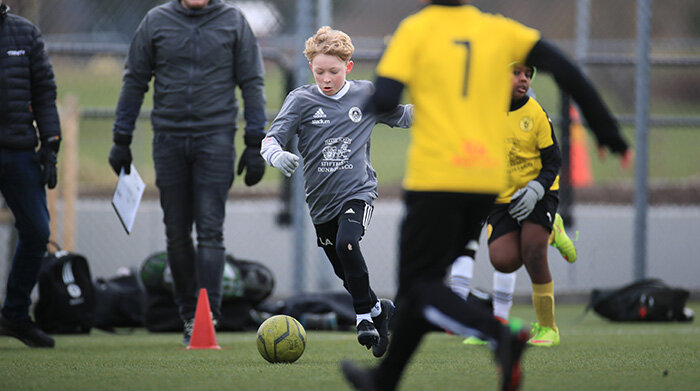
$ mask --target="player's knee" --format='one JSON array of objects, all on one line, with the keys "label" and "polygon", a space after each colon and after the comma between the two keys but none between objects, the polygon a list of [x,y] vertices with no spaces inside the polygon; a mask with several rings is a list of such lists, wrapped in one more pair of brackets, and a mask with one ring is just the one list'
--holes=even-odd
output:
[{"label": "player's knee", "polygon": [[516,271],[522,266],[522,262],[518,259],[514,257],[491,257],[491,262],[494,268],[498,271],[502,273],[511,273]]},{"label": "player's knee", "polygon": [[339,255],[351,253],[355,251],[359,251],[359,241],[353,238],[338,238],[336,242],[336,250]]},{"label": "player's knee", "polygon": [[546,262],[547,246],[538,244],[531,243],[527,243],[522,246],[521,252],[521,256],[524,264],[531,265],[535,265],[540,264]]}]

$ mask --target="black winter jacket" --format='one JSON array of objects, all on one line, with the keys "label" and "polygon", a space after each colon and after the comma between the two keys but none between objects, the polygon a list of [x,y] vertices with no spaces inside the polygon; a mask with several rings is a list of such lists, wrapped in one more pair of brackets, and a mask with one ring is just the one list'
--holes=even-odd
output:
[{"label": "black winter jacket", "polygon": [[[56,104],[56,87],[53,70],[47,55],[39,30],[29,21],[21,17],[0,11],[0,148],[29,149],[36,147],[38,143],[37,132],[32,122],[36,121],[42,142],[51,141],[60,139],[60,127]],[[7,5],[0,5],[5,10]]]}]

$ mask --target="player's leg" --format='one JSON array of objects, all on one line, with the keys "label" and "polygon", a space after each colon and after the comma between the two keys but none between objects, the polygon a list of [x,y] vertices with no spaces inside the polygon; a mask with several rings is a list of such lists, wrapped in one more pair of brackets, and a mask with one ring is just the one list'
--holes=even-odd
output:
[{"label": "player's leg", "polygon": [[502,321],[507,322],[512,305],[516,279],[516,275],[515,272],[507,273],[503,273],[496,270],[493,275],[493,305],[494,315]]},{"label": "player's leg", "polygon": [[555,308],[553,282],[548,264],[547,253],[548,240],[552,226],[553,221],[552,217],[555,212],[558,199],[549,192],[536,206],[531,215],[526,218],[521,229],[521,254],[524,264],[532,282],[533,290],[532,298],[537,320],[533,336],[528,343],[537,346],[555,346],[559,344],[559,332],[555,322]]},{"label": "player's leg", "polygon": [[[521,330],[512,333],[486,311],[463,300],[443,283],[447,270],[468,240],[478,238],[480,223],[493,201],[493,196],[446,193],[422,193],[408,192],[405,197],[406,216],[402,224],[400,253],[399,290],[397,297],[397,320],[392,342],[385,358],[379,367],[369,373],[371,385],[382,390],[394,390],[406,364],[417,347],[426,331],[430,329],[427,321],[434,325],[451,331],[456,334],[473,333],[475,329],[485,337],[496,342],[499,362],[504,364],[506,373],[510,376],[512,368],[516,368],[522,351]],[[358,371],[350,363],[343,366],[345,376],[358,388]]]},{"label": "player's leg", "polygon": [[473,271],[475,260],[475,255],[478,248],[478,241],[474,240],[470,240],[452,265],[450,270],[449,285],[454,292],[465,300],[469,294],[473,275]]},{"label": "player's leg", "polygon": [[[346,282],[352,296],[357,318],[358,331],[362,328],[371,330],[373,325],[380,337],[375,343],[373,338],[366,338],[359,342],[372,349],[373,353],[377,358],[383,355],[389,343],[388,326],[389,317],[393,314],[394,307],[393,302],[387,299],[378,300],[376,295],[369,285],[369,278],[368,269],[360,247],[360,242],[371,219],[373,208],[370,204],[360,200],[352,200],[345,203],[341,209],[341,214],[338,219],[338,229],[335,248],[343,268]],[[361,335],[357,334],[359,340]]]},{"label": "player's leg", "polygon": [[175,303],[178,307],[179,314],[185,325],[183,343],[188,345],[196,306],[195,252],[191,236],[194,218],[192,206],[193,202],[192,193],[191,168],[185,155],[185,138],[172,136],[163,132],[155,132],[153,139],[153,155],[156,177],[156,184],[159,190],[167,243],[166,247],[168,262],[173,278],[173,291]]}]

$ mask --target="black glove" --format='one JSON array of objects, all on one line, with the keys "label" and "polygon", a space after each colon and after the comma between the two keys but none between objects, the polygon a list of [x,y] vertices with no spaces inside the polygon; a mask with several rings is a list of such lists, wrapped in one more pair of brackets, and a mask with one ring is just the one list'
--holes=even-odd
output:
[{"label": "black glove", "polygon": [[56,138],[54,140],[48,141],[43,141],[38,152],[38,157],[42,170],[43,177],[42,180],[44,185],[48,186],[49,190],[55,188],[57,184],[57,155],[60,143],[60,139]]},{"label": "black glove", "polygon": [[123,166],[125,174],[130,174],[130,168],[132,161],[132,156],[129,145],[115,143],[112,147],[110,151],[108,159],[109,163],[116,174],[120,175]]},{"label": "black glove", "polygon": [[260,153],[260,147],[253,147],[247,146],[243,152],[238,164],[237,174],[241,175],[244,169],[246,169],[245,180],[245,184],[248,186],[252,186],[258,183],[263,177],[265,170],[265,162]]}]

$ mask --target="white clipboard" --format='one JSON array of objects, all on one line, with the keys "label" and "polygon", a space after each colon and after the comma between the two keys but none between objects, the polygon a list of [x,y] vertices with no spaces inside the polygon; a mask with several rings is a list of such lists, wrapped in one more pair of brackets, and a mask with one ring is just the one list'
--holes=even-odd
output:
[{"label": "white clipboard", "polygon": [[145,187],[145,185],[134,166],[131,164],[130,174],[126,175],[122,167],[112,201],[112,205],[121,223],[127,234],[130,234]]}]

